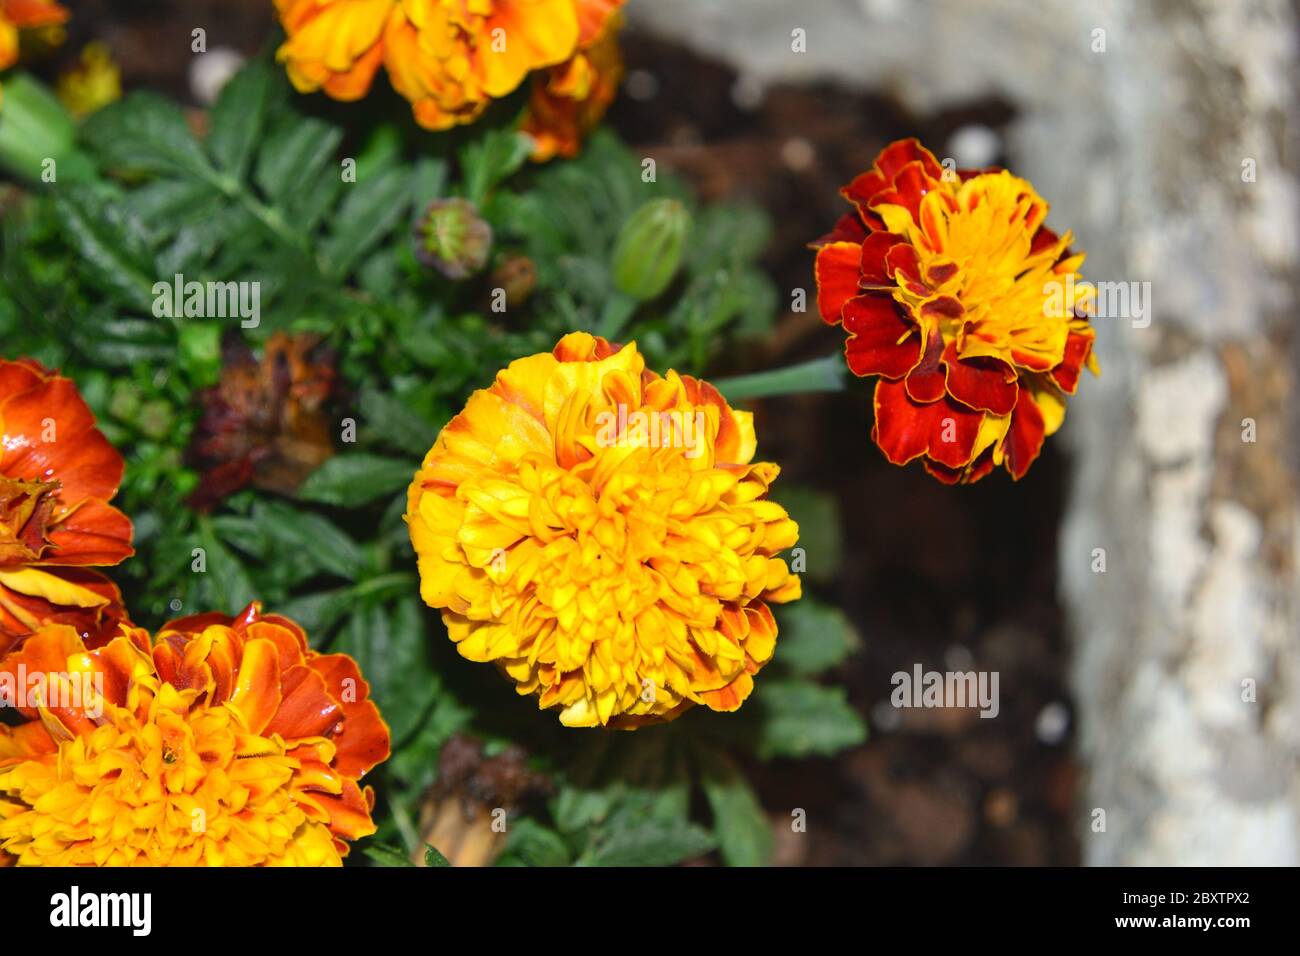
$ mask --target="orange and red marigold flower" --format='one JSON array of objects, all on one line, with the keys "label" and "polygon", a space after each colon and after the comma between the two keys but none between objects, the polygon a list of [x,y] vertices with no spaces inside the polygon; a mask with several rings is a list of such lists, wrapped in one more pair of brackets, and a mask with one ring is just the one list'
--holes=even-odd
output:
[{"label": "orange and red marigold flower", "polygon": [[133,554],[131,521],[107,502],[115,496],[125,467],[121,456],[95,426],[95,419],[71,380],[54,374],[33,361],[0,361],[0,608],[0,655],[19,638],[48,623],[67,623],[92,645],[111,637],[126,617],[116,585],[90,567],[114,565]]},{"label": "orange and red marigold flower", "polygon": [[847,365],[857,376],[877,376],[873,438],[891,462],[901,465],[920,458],[929,472],[947,483],[974,482],[1000,464],[1018,480],[1065,418],[1065,396],[1075,392],[1083,366],[1097,372],[1092,352],[1094,332],[1087,319],[1092,287],[1078,281],[1083,255],[1070,252],[1071,234],[1059,236],[1043,224],[1049,207],[1028,182],[1004,170],[947,170],[916,140],[902,140],[885,147],[873,166],[841,191],[854,207],[818,245],[816,268],[819,307],[825,322],[844,326]]},{"label": "orange and red marigold flower", "polygon": [[24,640],[0,662],[0,694],[15,694],[24,723],[0,727],[0,862],[56,866],[83,865],[339,865],[351,841],[373,833],[373,791],[357,782],[390,753],[390,736],[355,662],[347,655],[314,653],[298,625],[252,604],[235,618],[213,613],[168,623],[151,642],[145,631],[128,626],[103,646],[91,649],[71,627],[50,624]]},{"label": "orange and red marigold flower", "polygon": [[[397,92],[410,101],[417,123],[437,131],[475,120],[493,100],[510,95],[532,71],[555,67],[557,72],[547,80],[549,91],[573,101],[597,103],[612,94],[598,76],[615,75],[605,51],[588,53],[589,48],[613,32],[612,19],[624,0],[275,0],[287,38],[277,53],[295,87],[302,92],[322,91],[339,100],[356,100],[366,95],[381,64]],[[549,111],[532,121],[539,130],[550,128],[553,112],[580,133],[581,115],[567,116],[566,109]],[[602,113],[603,105],[588,110]]]},{"label": "orange and red marigold flower", "polygon": [[407,516],[426,603],[440,609],[450,636],[466,659],[495,662],[522,695],[535,695],[540,709],[556,708],[564,725],[632,727],[673,718],[696,704],[725,712],[737,709],[753,690],[753,676],[773,655],[777,631],[768,603],[798,599],[801,583],[777,554],[795,544],[799,530],[783,508],[766,495],[779,470],[775,464],[751,461],[757,447],[751,414],[733,410],[712,385],[671,371],[663,377],[648,369],[634,344],[619,347],[584,332],[564,337],[554,350],[513,361],[444,428],[409,488]]}]

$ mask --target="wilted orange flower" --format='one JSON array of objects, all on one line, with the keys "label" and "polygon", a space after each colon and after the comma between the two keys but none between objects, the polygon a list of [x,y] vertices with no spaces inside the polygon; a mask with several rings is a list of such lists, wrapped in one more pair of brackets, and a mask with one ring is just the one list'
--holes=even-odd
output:
[{"label": "wilted orange flower", "polygon": [[801,584],[777,554],[797,542],[798,527],[766,493],[780,470],[772,463],[751,463],[756,444],[751,414],[733,410],[710,384],[670,371],[664,378],[649,370],[634,344],[619,347],[583,332],[564,337],[553,351],[519,359],[498,374],[492,387],[473,393],[464,410],[444,428],[409,488],[407,516],[427,604],[438,609],[461,655],[473,661],[492,661],[542,708],[558,708],[563,725],[631,727],[673,718],[697,703],[723,712],[737,709],[753,689],[753,676],[773,655],[777,629],[767,603],[798,599]]},{"label": "wilted orange flower", "polygon": [[622,23],[619,11],[625,0],[578,0],[580,32],[578,52],[566,62],[534,75],[529,105],[522,129],[534,139],[533,161],[545,161],[557,155],[568,157],[576,156],[585,135],[597,125],[614,99],[623,74],[623,63],[617,41],[617,30]]},{"label": "wilted orange flower", "polygon": [[946,170],[917,140],[902,140],[885,147],[872,167],[841,191],[855,207],[819,245],[816,264],[819,307],[825,322],[842,325],[848,334],[845,350],[848,366],[858,376],[876,375],[874,439],[890,461],[900,465],[921,457],[927,470],[947,483],[976,481],[1001,464],[1018,480],[1040,453],[1044,439],[1063,424],[1066,394],[1074,394],[1083,365],[1097,372],[1092,353],[1094,331],[1086,318],[1092,287],[1077,283],[1084,255],[1070,253],[1071,233],[1060,236],[1043,225],[1049,207],[1028,182],[1002,170]]},{"label": "wilted orange flower", "polygon": [[51,621],[68,624],[92,644],[116,632],[118,622],[126,618],[116,586],[89,567],[114,565],[133,554],[131,521],[107,503],[116,493],[124,470],[124,460],[95,426],[95,419],[71,380],[52,373],[32,360],[0,361],[0,542],[0,655],[20,637]]},{"label": "wilted orange flower", "polygon": [[411,102],[417,123],[435,131],[475,120],[491,101],[513,92],[531,71],[563,62],[574,53],[579,35],[577,0],[275,0],[288,38],[277,52],[296,88],[303,92],[322,90],[338,100],[355,100],[366,94],[381,63],[395,89]]},{"label": "wilted orange flower", "polygon": [[13,727],[0,725],[0,848],[25,866],[339,865],[351,841],[372,833],[373,792],[357,781],[390,754],[389,734],[355,662],[349,656],[309,651],[303,630],[285,618],[265,614],[253,603],[235,619],[215,613],[168,623],[151,643],[145,631],[128,626],[102,648],[89,650],[72,628],[53,624],[30,636],[0,663],[0,686],[21,687],[43,674],[46,685],[19,710],[28,721]]},{"label": "wilted orange flower", "polygon": [[19,30],[46,27],[57,27],[68,20],[68,11],[53,0],[0,0],[0,70],[8,69],[17,62],[20,50]]},{"label": "wilted orange flower", "polygon": [[197,396],[203,410],[186,456],[202,472],[200,484],[188,501],[196,510],[207,511],[245,485],[291,495],[309,475],[334,454],[331,419],[326,406],[335,395],[336,375],[332,355],[314,335],[276,332],[266,341],[260,361],[238,335],[225,340],[220,382]]}]

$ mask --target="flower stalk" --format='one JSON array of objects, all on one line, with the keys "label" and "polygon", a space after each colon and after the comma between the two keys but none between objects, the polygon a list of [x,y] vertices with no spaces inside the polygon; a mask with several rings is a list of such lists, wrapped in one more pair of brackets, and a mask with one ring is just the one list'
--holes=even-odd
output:
[{"label": "flower stalk", "polygon": [[731,402],[794,394],[843,391],[845,364],[839,352],[827,356],[790,366],[756,373],[715,380],[713,384]]}]

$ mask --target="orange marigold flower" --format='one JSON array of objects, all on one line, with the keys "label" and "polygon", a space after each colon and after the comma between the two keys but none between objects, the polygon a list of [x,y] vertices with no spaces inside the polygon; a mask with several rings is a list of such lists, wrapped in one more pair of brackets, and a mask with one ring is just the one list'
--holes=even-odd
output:
[{"label": "orange marigold flower", "polygon": [[131,521],[107,502],[115,496],[125,467],[122,457],[95,426],[95,419],[71,380],[52,373],[33,361],[0,361],[0,569],[0,655],[17,639],[50,622],[70,624],[91,644],[111,636],[126,617],[116,586],[88,567],[114,565],[133,554]]},{"label": "orange marigold flower", "polygon": [[580,32],[578,52],[566,62],[534,75],[529,106],[521,128],[535,140],[531,159],[540,162],[557,156],[572,157],[578,154],[583,137],[600,122],[616,94],[623,75],[623,63],[617,40],[617,32],[622,20],[619,12],[625,0],[578,0]]},{"label": "orange marigold flower", "polygon": [[390,754],[390,736],[355,662],[347,655],[314,653],[298,625],[252,604],[235,619],[217,613],[184,618],[166,625],[151,643],[146,631],[128,626],[104,646],[90,650],[73,629],[58,624],[40,629],[0,662],[0,685],[27,691],[17,702],[26,722],[0,728],[0,848],[25,866],[340,865],[351,841],[373,833],[373,791],[357,781]]},{"label": "orange marigold flower", "polygon": [[411,102],[417,123],[435,131],[475,120],[492,100],[513,93],[530,71],[562,62],[573,54],[580,36],[576,0],[275,0],[288,38],[278,52],[295,87],[303,92],[322,90],[338,100],[355,100],[366,94],[381,63],[395,89]]},{"label": "orange marigold flower", "polygon": [[68,20],[68,11],[53,0],[0,0],[0,70],[8,69],[18,61],[20,51],[19,30],[24,29],[34,29],[46,27],[57,27]]},{"label": "orange marigold flower", "polygon": [[874,440],[892,463],[902,465],[921,457],[927,470],[947,483],[976,481],[1000,464],[1019,480],[1064,419],[1066,395],[1075,393],[1082,366],[1098,371],[1091,351],[1095,334],[1087,319],[1092,287],[1078,282],[1083,255],[1070,252],[1071,233],[1059,236],[1043,224],[1049,207],[1028,182],[1004,170],[947,170],[914,139],[895,142],[881,152],[872,169],[853,180],[841,193],[855,206],[819,244],[816,265],[819,309],[825,321],[845,327],[847,365],[858,376],[876,375]]},{"label": "orange marigold flower", "polygon": [[697,703],[722,712],[736,710],[753,690],[753,676],[773,655],[777,629],[767,603],[798,599],[801,582],[776,555],[796,542],[799,528],[766,493],[780,470],[772,463],[751,462],[757,446],[750,413],[732,410],[712,385],[671,371],[663,377],[648,369],[634,344],[619,347],[584,332],[563,337],[554,350],[513,361],[444,428],[409,488],[407,516],[426,603],[438,609],[460,654],[471,660],[496,662],[521,695],[535,695],[541,709],[558,708],[562,725],[632,727],[673,718]]}]

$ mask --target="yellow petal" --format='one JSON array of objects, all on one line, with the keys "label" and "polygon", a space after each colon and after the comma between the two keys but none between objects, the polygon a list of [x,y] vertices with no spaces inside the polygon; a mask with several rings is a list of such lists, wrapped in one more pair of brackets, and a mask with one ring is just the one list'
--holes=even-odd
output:
[{"label": "yellow petal", "polygon": [[41,598],[55,605],[89,608],[102,606],[110,603],[108,598],[69,581],[53,573],[32,567],[13,570],[0,570],[0,584],[24,595]]}]

